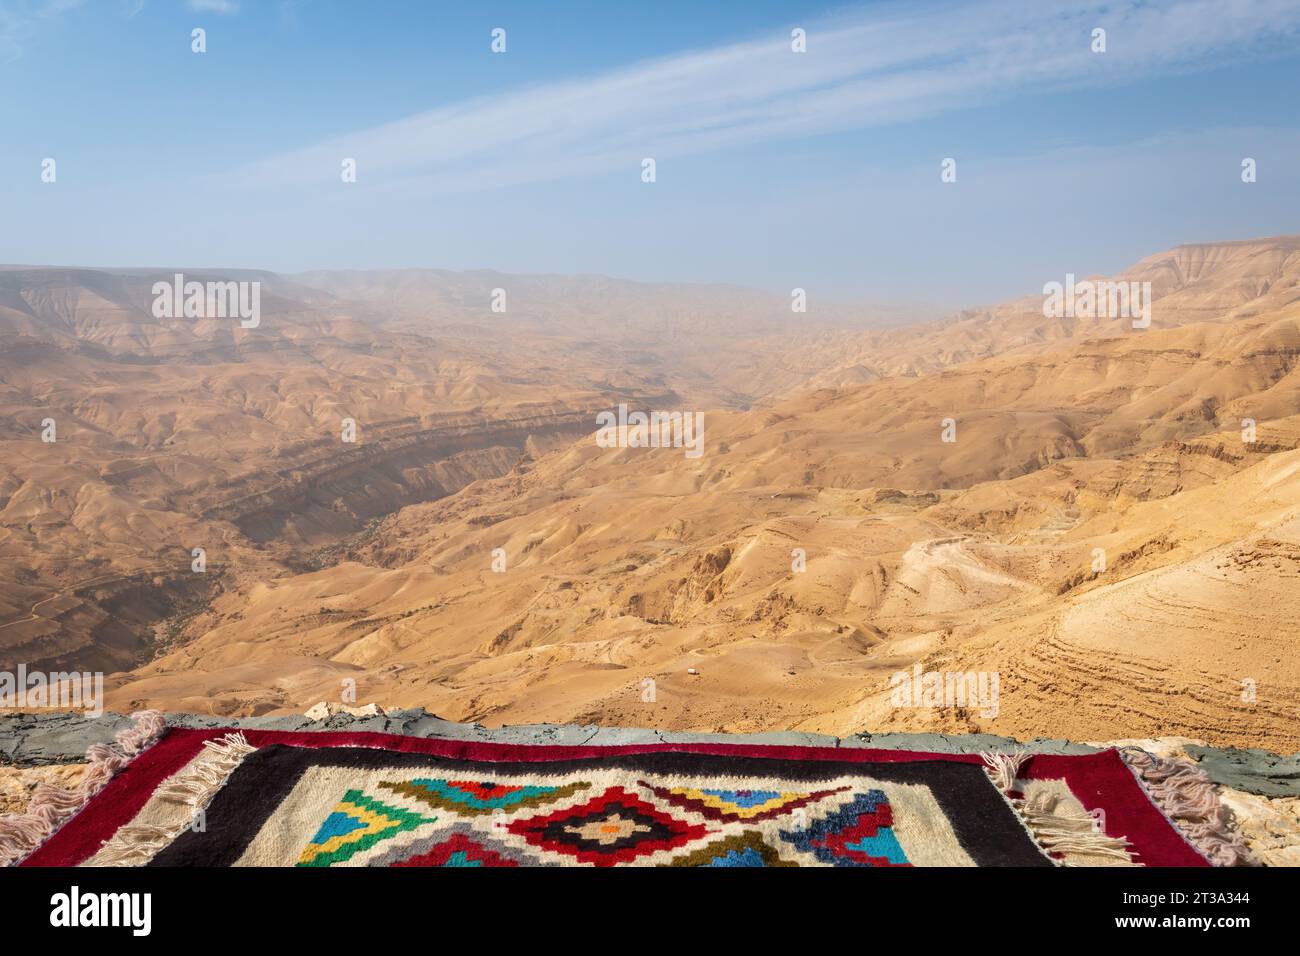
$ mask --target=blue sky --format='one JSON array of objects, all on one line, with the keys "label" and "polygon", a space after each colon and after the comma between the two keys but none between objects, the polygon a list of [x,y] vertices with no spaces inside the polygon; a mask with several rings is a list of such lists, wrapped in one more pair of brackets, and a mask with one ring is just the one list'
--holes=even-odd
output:
[{"label": "blue sky", "polygon": [[[650,280],[734,282],[784,292],[799,285],[815,296],[965,307],[1035,290],[1066,273],[1110,272],[1177,243],[1300,233],[1300,4],[1290,0],[1037,0],[836,4],[749,2],[346,3],[323,0],[0,0],[0,262],[314,269],[424,266],[526,272],[592,272]],[[807,53],[790,52],[791,28],[807,30]],[[1092,27],[1107,28],[1107,52],[1090,51]],[[357,183],[340,182],[342,158],[357,159]],[[1240,182],[1242,158],[1258,161],[1258,182]],[[207,53],[191,53],[192,28],[207,29]],[[507,53],[490,52],[492,28],[507,30]],[[940,182],[940,161],[957,159],[957,182]],[[57,183],[39,181],[43,158],[57,160]],[[656,158],[657,182],[641,182],[641,159]]]}]

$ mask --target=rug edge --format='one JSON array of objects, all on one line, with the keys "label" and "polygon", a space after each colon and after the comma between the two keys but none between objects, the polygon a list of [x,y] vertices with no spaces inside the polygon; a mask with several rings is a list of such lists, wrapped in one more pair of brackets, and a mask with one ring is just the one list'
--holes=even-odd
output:
[{"label": "rug edge", "polygon": [[[984,764],[980,753],[939,753],[915,751],[715,743],[576,746],[525,745],[440,738],[421,738],[367,731],[265,731],[242,729],[254,748],[277,743],[309,747],[347,746],[415,752],[439,753],[454,757],[489,761],[597,758],[618,753],[693,752],[722,756],[743,755],[789,759],[906,762],[918,760]],[[50,836],[19,865],[32,866],[76,866],[88,859],[135,815],[116,805],[102,809],[90,835],[63,830]],[[1115,748],[1075,758],[1087,764],[1100,760],[1109,766],[1108,777],[1131,791],[1130,799],[1146,807],[1146,813],[1170,831],[1164,842],[1173,841],[1188,858],[1169,860],[1167,849],[1158,854],[1163,862],[1147,862],[1148,866],[1213,866],[1213,862],[1189,842],[1174,820],[1157,804]],[[157,785],[178,771],[210,741],[241,731],[238,727],[196,729],[170,728],[161,744],[125,778],[144,776],[132,782]],[[1074,767],[1054,770],[1073,788]],[[1141,857],[1148,857],[1147,840],[1141,838],[1134,847]],[[1032,754],[1056,764],[1055,755]],[[1035,777],[1035,761],[1030,761],[1028,776]],[[117,788],[123,778],[111,779],[109,788]],[[90,801],[91,811],[104,802],[98,799]]]}]

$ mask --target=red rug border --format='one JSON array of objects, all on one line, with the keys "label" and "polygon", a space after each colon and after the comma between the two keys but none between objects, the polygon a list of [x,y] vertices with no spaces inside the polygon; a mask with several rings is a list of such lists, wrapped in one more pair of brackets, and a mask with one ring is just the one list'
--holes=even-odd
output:
[{"label": "red rug border", "polygon": [[[944,761],[983,764],[979,754],[945,754],[922,751],[723,743],[667,743],[602,746],[564,746],[499,743],[416,737],[370,732],[301,731],[293,732],[230,728],[196,729],[170,728],[160,741],[139,755],[63,827],[19,865],[24,866],[67,867],[83,863],[141,810],[160,783],[190,762],[206,741],[239,731],[256,748],[276,743],[305,747],[364,747],[488,762],[543,762],[628,754],[679,752],[713,755],[852,762]],[[1021,775],[1029,779],[1062,778],[1087,810],[1104,808],[1107,834],[1127,837],[1139,862],[1149,866],[1205,867],[1211,865],[1160,812],[1116,749],[1084,755],[1035,754],[1027,760]]]}]

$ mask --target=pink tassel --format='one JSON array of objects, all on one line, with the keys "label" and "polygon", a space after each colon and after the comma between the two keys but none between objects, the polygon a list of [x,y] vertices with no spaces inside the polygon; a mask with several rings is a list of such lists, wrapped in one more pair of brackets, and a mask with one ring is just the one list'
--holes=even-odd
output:
[{"label": "pink tassel", "polygon": [[1235,820],[1230,809],[1221,803],[1213,781],[1199,768],[1185,761],[1159,757],[1137,747],[1125,747],[1120,753],[1137,775],[1156,804],[1178,827],[1192,845],[1217,866],[1259,866],[1235,827]]},{"label": "pink tassel", "polygon": [[92,744],[86,751],[87,767],[79,787],[73,791],[43,783],[35,788],[26,813],[0,815],[0,866],[11,865],[23,859],[45,841],[60,826],[75,814],[137,755],[161,737],[165,729],[165,721],[161,711],[147,710],[132,714],[134,725],[117,733],[114,746]]}]

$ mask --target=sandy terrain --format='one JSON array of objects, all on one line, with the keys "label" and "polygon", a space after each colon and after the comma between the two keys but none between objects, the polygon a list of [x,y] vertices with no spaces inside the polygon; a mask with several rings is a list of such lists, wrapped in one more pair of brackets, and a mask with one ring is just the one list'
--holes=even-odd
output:
[{"label": "sandy terrain", "polygon": [[[177,396],[171,405],[112,400],[122,369],[86,371],[94,361],[59,343],[61,367],[26,373],[6,365],[8,421],[30,430],[40,393],[92,423],[97,440],[48,455],[27,434],[10,439],[2,548],[15,569],[1,591],[0,648],[63,647],[67,660],[107,643],[110,623],[136,642],[123,640],[110,677],[109,705],[225,713],[299,712],[321,699],[422,706],[449,718],[491,724],[549,720],[707,730],[982,730],[1080,739],[1178,735],[1285,751],[1300,747],[1300,239],[1183,247],[1137,263],[1124,278],[1151,282],[1156,296],[1151,329],[1134,330],[1128,320],[1043,318],[1041,296],[903,328],[847,312],[818,317],[816,325],[782,330],[774,303],[721,289],[606,286],[611,280],[534,277],[517,285],[553,307],[519,310],[515,336],[485,342],[484,321],[462,305],[508,277],[440,273],[332,274],[296,277],[291,285],[310,329],[262,360],[236,349],[216,369],[165,366],[172,395],[200,374],[212,396],[209,416],[180,428],[200,403]],[[159,563],[161,542],[222,541],[220,587],[194,595],[188,618],[164,606],[154,660],[140,628],[112,603],[69,587],[77,572],[144,569]],[[628,401],[641,407],[706,411],[706,453],[688,458],[679,448],[598,448],[592,408]],[[891,674],[921,671],[995,674],[1000,682],[996,708],[955,705],[906,707],[890,699]],[[423,451],[407,452],[405,424],[377,429],[391,444],[344,461],[328,437],[339,403],[400,422],[426,432],[451,422],[469,448],[448,450],[443,431]],[[326,357],[321,310],[348,311],[348,346]],[[420,324],[435,313],[446,337],[421,345]],[[237,414],[223,440],[210,429],[225,414]],[[615,326],[620,333],[589,349],[580,344]],[[1243,419],[1256,421],[1255,441],[1244,441]],[[249,364],[285,365],[278,378]],[[496,441],[501,422],[524,422]]]}]

